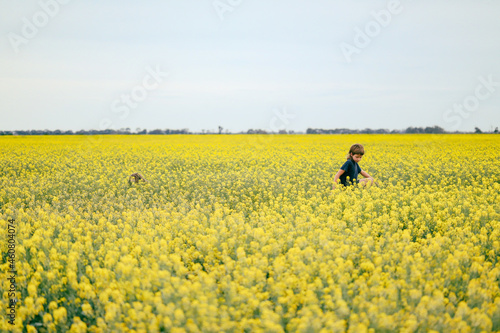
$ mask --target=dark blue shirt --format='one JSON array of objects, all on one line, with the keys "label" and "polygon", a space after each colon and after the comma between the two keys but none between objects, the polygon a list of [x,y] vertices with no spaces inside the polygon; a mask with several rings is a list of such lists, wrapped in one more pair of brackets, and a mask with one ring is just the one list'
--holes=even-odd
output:
[{"label": "dark blue shirt", "polygon": [[[358,163],[354,162],[353,160],[349,159],[344,163],[340,169],[345,171],[339,178],[341,183],[345,186],[349,186],[353,183],[357,183],[358,182],[357,178],[358,174],[362,171]],[[347,179],[349,176],[349,182]]]}]

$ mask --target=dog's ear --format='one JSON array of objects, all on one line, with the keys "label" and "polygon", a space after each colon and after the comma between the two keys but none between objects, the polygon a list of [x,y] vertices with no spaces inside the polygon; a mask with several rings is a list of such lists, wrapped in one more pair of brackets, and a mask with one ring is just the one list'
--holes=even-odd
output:
[{"label": "dog's ear", "polygon": [[134,174],[131,174],[128,179],[128,183],[131,184],[133,182],[137,182],[136,176],[135,172]]},{"label": "dog's ear", "polygon": [[141,180],[145,181],[143,182],[147,182],[147,181],[141,174],[137,173],[134,173],[129,176],[129,184],[131,184],[133,182],[137,183]]}]

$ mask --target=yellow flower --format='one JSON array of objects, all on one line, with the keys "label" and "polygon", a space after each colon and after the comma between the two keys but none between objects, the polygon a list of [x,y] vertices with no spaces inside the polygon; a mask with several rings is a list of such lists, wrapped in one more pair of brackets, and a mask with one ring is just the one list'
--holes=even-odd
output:
[{"label": "yellow flower", "polygon": [[67,316],[67,311],[65,307],[59,307],[53,311],[53,315],[54,321],[56,324],[66,322]]},{"label": "yellow flower", "polygon": [[37,331],[37,330],[34,326],[30,325],[27,325],[27,332],[30,333],[36,333]]},{"label": "yellow flower", "polygon": [[88,303],[84,303],[82,306],[82,310],[83,314],[87,316],[91,316],[93,315],[93,311],[92,306]]},{"label": "yellow flower", "polygon": [[[359,165],[377,179],[379,186],[332,189],[333,175],[344,162],[346,150],[353,142],[354,136],[279,135],[254,137],[247,135],[221,136],[104,136],[90,149],[84,136],[0,136],[0,167],[5,177],[0,193],[3,223],[16,216],[16,271],[21,303],[17,305],[20,322],[41,316],[47,331],[65,330],[99,332],[118,331],[298,331],[331,332],[358,331],[414,331],[422,326],[431,331],[491,331],[497,329],[496,319],[500,317],[500,268],[497,258],[500,251],[500,162],[500,141],[496,135],[356,135],[355,141],[365,144],[366,153]],[[134,172],[142,173],[150,183],[129,185],[125,179]],[[8,285],[8,261],[0,274]],[[66,318],[80,312],[82,318]]]},{"label": "yellow flower", "polygon": [[72,333],[83,333],[87,332],[87,326],[84,322],[83,323],[79,317],[74,317],[73,319],[73,323],[70,328],[69,332]]},{"label": "yellow flower", "polygon": [[53,320],[52,315],[49,313],[45,313],[43,316],[43,323],[46,325],[52,322]]}]

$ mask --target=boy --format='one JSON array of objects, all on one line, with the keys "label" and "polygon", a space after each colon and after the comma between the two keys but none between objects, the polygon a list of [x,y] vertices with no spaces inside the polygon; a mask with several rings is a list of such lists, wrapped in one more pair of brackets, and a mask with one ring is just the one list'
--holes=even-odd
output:
[{"label": "boy", "polygon": [[[337,184],[340,178],[340,183],[345,186],[350,186],[350,185],[359,183],[363,185],[373,184],[374,180],[369,174],[361,169],[358,164],[364,154],[364,147],[360,144],[355,144],[350,147],[349,153],[347,155],[347,160],[342,166],[335,176],[334,180],[333,189],[335,189]],[[358,180],[358,174],[360,174],[365,178]]]}]

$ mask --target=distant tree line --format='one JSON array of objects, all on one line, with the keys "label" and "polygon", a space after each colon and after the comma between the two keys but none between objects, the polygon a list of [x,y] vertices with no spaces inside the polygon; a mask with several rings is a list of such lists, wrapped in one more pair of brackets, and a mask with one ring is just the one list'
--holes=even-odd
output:
[{"label": "distant tree line", "polygon": [[192,134],[186,129],[157,129],[149,131],[145,129],[141,130],[139,129],[135,132],[131,132],[130,127],[125,129],[113,130],[114,129],[96,130],[84,130],[74,131],[70,130],[66,131],[56,130],[27,130],[5,131],[0,131],[0,135],[102,135],[125,134],[129,135],[134,134],[134,135],[155,134]]},{"label": "distant tree line", "polygon": [[382,134],[401,133],[401,131],[394,130],[390,131],[386,129],[368,129],[370,128],[360,130],[354,129],[343,128],[331,129],[315,129],[309,128],[306,130],[306,134]]},{"label": "distant tree line", "polygon": [[157,135],[162,134],[166,135],[175,134],[191,134],[188,129],[181,129],[177,130],[173,129],[167,129],[163,130],[159,129],[157,129],[150,131],[144,130],[141,132],[136,133],[139,134],[150,134]]},{"label": "distant tree line", "polygon": [[[218,131],[202,130],[202,133],[191,132],[187,129],[161,129],[149,130],[137,128],[135,132],[131,132],[131,128],[124,128],[117,130],[112,129],[100,130],[80,130],[75,132],[70,130],[66,131],[56,130],[27,130],[5,131],[0,131],[0,136],[3,135],[111,135],[115,134],[138,135],[164,135],[187,134],[223,134],[223,129],[220,125]],[[308,128],[305,134],[421,134],[467,133],[472,132],[448,132],[437,125],[432,127],[409,127],[404,130],[372,129],[368,128],[360,130],[343,128],[331,129],[318,129]],[[260,129],[250,129],[247,131],[239,132],[235,134],[301,134],[304,132],[299,132],[283,130],[276,132]],[[497,126],[494,131],[488,132],[483,132],[476,126],[474,133],[478,134],[483,133],[500,133]],[[226,130],[224,134],[234,134]]]},{"label": "distant tree line", "polygon": [[[275,132],[259,129],[250,129],[245,133],[248,134],[296,134],[295,131],[290,130],[290,131],[283,130],[279,130],[277,133]],[[241,134],[246,134],[242,132]]]},{"label": "distant tree line", "polygon": [[[447,132],[442,128],[438,126],[434,126],[432,127],[409,127],[404,130],[398,130],[378,129],[371,129],[369,128],[361,130],[341,128],[335,129],[318,129],[308,128],[305,134],[437,134],[452,133],[456,134],[461,133],[471,133],[469,132],[461,132],[457,131],[453,132]],[[479,133],[494,133],[498,135],[499,131],[497,126],[494,131],[490,132],[485,132],[481,131],[477,126],[473,133],[481,134]]]}]

